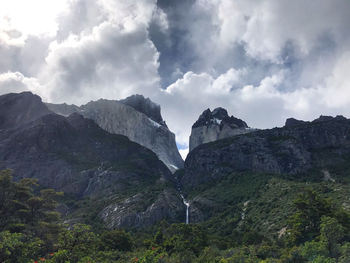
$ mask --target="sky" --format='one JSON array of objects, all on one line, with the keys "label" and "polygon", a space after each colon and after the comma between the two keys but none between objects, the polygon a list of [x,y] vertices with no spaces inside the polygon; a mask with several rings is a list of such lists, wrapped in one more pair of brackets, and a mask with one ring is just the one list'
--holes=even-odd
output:
[{"label": "sky", "polygon": [[141,94],[161,105],[163,117],[171,131],[176,134],[177,143],[183,156],[188,153],[188,141],[192,125],[206,108],[225,107],[231,115],[245,120],[251,128],[270,128],[284,125],[285,119],[289,117],[311,121],[321,115],[343,115],[350,118],[350,0],[264,0],[45,0],[13,0],[0,2],[0,94],[29,90],[41,96],[44,101],[57,103],[82,104],[101,98],[110,99],[121,99],[133,94]]}]

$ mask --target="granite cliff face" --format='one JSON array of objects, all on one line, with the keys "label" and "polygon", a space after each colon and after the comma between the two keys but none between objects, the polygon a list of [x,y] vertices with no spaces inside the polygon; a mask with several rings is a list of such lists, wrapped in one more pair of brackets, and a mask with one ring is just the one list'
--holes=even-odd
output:
[{"label": "granite cliff face", "polygon": [[167,127],[160,113],[160,106],[147,99],[140,95],[135,95],[120,101],[104,100],[93,101],[79,107],[74,105],[58,104],[47,104],[48,108],[58,114],[64,115],[68,115],[74,112],[77,112],[85,117],[93,120],[103,129],[111,133],[125,135],[131,140],[142,145],[156,153],[159,159],[173,172],[179,168],[183,168],[183,161],[178,151],[175,140],[175,136]]},{"label": "granite cliff face", "polygon": [[[128,211],[120,210],[113,213],[120,221],[108,224],[114,227],[134,227],[134,221],[126,219],[132,214],[137,214],[140,222],[136,227],[140,227],[166,219],[174,219],[178,213],[184,213],[184,208],[180,198],[172,189],[173,177],[167,168],[152,151],[136,143],[130,141],[127,137],[110,133],[102,129],[93,121],[75,113],[66,117],[50,112],[40,98],[30,93],[12,94],[0,96],[1,109],[0,114],[1,123],[0,136],[0,169],[11,168],[14,172],[13,176],[17,180],[25,177],[38,179],[40,186],[52,188],[62,191],[78,200],[82,199],[95,200],[97,208],[103,211],[110,206],[117,207],[121,206],[138,193],[142,197],[134,200]],[[166,192],[169,199],[173,200],[173,206],[165,205],[162,199]],[[111,222],[110,218],[104,213],[99,213],[103,220]],[[14,121],[10,121],[12,116],[21,116]],[[150,196],[145,199],[147,192]]]},{"label": "granite cliff face", "polygon": [[205,110],[200,116],[198,120],[196,121],[192,127],[189,144],[189,150],[191,151],[198,146],[205,143],[211,142],[233,136],[247,133],[252,131],[252,129],[249,129],[245,122],[232,116],[230,117],[225,109],[221,108],[217,108],[212,111],[209,109]]},{"label": "granite cliff face", "polygon": [[345,162],[350,156],[350,120],[340,116],[335,117],[321,116],[320,118],[310,122],[299,121],[294,119],[288,119],[285,126],[281,128],[276,128],[269,130],[262,130],[236,136],[210,143],[201,145],[191,151],[185,162],[185,173],[181,180],[183,185],[189,189],[198,185],[208,183],[213,183],[222,176],[234,172],[240,172],[249,171],[253,172],[296,175],[315,169],[320,172],[326,166],[341,162]]},{"label": "granite cliff face", "polygon": [[108,206],[101,211],[100,216],[103,220],[108,228],[139,228],[153,225],[166,218],[168,222],[181,222],[184,218],[184,207],[178,194],[173,190],[167,189],[159,194],[152,204],[146,207],[141,211],[137,211],[136,207],[143,203],[144,197],[142,193],[138,193],[130,197],[125,199],[121,202],[112,204]]}]

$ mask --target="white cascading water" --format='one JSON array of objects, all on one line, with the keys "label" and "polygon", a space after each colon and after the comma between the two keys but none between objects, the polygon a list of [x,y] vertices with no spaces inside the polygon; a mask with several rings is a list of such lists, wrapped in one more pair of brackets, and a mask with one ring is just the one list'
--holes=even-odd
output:
[{"label": "white cascading water", "polygon": [[189,224],[189,211],[190,203],[186,201],[186,200],[182,194],[181,193],[181,198],[182,198],[184,205],[185,203],[186,209],[186,224]]}]

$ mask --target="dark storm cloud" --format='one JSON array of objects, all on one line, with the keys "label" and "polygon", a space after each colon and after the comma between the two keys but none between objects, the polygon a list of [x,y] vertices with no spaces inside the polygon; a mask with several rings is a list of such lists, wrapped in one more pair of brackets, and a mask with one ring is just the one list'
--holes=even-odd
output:
[{"label": "dark storm cloud", "polygon": [[163,87],[166,87],[175,81],[180,77],[182,77],[183,73],[191,70],[192,65],[195,60],[193,49],[187,39],[187,37],[190,33],[188,26],[194,18],[191,13],[192,7],[196,0],[180,0],[176,1],[164,0],[157,0],[157,6],[166,14],[168,23],[168,29],[165,31],[160,28],[159,24],[152,21],[149,26],[149,30],[150,38],[155,45],[160,54],[159,61],[160,65],[159,69],[159,73],[161,77]]}]

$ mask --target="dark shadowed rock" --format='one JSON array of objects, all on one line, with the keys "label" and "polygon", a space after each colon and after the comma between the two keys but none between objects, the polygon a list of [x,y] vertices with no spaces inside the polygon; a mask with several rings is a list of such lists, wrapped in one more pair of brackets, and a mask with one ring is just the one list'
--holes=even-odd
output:
[{"label": "dark shadowed rock", "polygon": [[[152,193],[153,189],[160,191],[166,191],[174,183],[172,174],[151,150],[131,141],[126,136],[111,134],[101,128],[92,120],[75,113],[67,117],[46,111],[47,115],[36,114],[36,110],[32,110],[33,114],[27,115],[28,107],[19,107],[18,102],[27,102],[31,109],[46,109],[39,97],[28,93],[11,95],[11,101],[5,96],[0,96],[0,106],[6,100],[8,109],[13,109],[20,116],[28,116],[19,122],[14,122],[10,128],[0,130],[0,169],[10,168],[14,171],[13,175],[16,181],[22,178],[37,178],[41,187],[54,188],[78,199],[87,198],[98,201],[102,199],[101,210],[110,205],[117,206],[125,200],[137,194]],[[150,198],[146,200],[141,198],[127,213],[121,212],[117,216],[124,222],[129,216],[130,211],[140,215],[142,221],[135,226],[133,221],[122,225],[126,227],[141,227],[165,219],[174,220],[176,211],[184,211],[183,205],[177,201],[173,204],[178,208],[169,212],[165,209],[173,209],[173,206],[166,206],[163,202]],[[1,113],[5,120],[14,115],[10,110]],[[176,192],[170,191],[167,198],[177,200]],[[142,215],[144,204],[152,208]],[[105,216],[104,221],[109,219]]]},{"label": "dark shadowed rock", "polygon": [[322,117],[316,121],[311,122],[289,121],[287,122],[298,125],[288,125],[282,128],[277,128],[269,130],[263,130],[236,136],[201,145],[189,153],[185,163],[185,174],[182,178],[182,184],[189,188],[197,186],[204,183],[214,182],[219,178],[224,175],[234,172],[250,171],[264,173],[288,174],[293,175],[307,172],[309,169],[317,167],[321,169],[324,166],[338,162],[346,161],[350,152],[350,120],[340,117],[332,118],[326,117]]},{"label": "dark shadowed rock", "polygon": [[34,120],[51,112],[42,102],[40,97],[32,94],[31,92],[24,92],[20,94],[12,93],[0,96],[0,129],[6,129],[15,128]]},{"label": "dark shadowed rock", "polygon": [[120,100],[118,101],[126,105],[130,106],[136,110],[143,113],[154,121],[166,127],[165,121],[163,119],[161,115],[161,109],[159,105],[152,102],[149,98],[145,98],[144,96],[136,94],[128,97],[126,99]]},{"label": "dark shadowed rock", "polygon": [[299,120],[292,118],[288,118],[285,123],[285,127],[291,127],[305,124],[307,122]]},{"label": "dark shadowed rock", "polygon": [[335,118],[331,116],[327,116],[321,115],[320,117],[312,121],[315,122],[321,122],[330,121],[334,119]]}]

